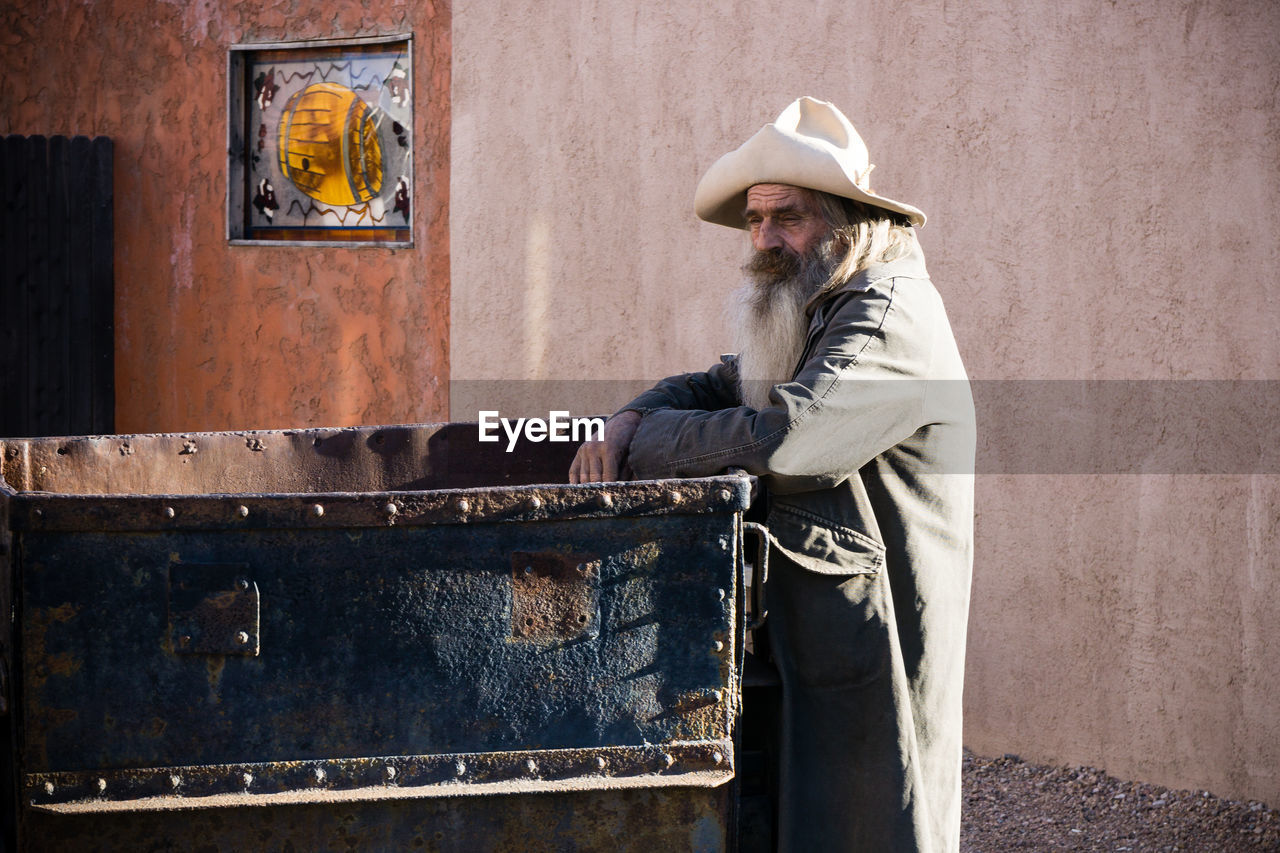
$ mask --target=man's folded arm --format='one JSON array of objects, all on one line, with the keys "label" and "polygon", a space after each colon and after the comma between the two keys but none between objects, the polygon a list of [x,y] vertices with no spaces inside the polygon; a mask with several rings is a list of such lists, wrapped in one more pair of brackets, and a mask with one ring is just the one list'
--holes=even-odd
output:
[{"label": "man's folded arm", "polygon": [[[852,298],[833,319],[817,349],[793,381],[776,385],[770,392],[771,405],[758,411],[741,405],[715,410],[670,406],[647,411],[630,444],[628,461],[637,478],[710,476],[732,466],[769,478],[770,486],[777,493],[812,490],[837,484],[881,453],[905,440],[922,426],[927,354],[899,346],[902,341],[886,341],[883,326],[887,300]],[[637,400],[657,400],[648,393]]]}]

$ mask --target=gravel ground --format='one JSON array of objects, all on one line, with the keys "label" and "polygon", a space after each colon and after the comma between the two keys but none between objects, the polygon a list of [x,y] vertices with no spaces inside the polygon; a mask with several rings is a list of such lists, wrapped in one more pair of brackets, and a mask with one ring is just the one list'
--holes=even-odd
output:
[{"label": "gravel ground", "polygon": [[1174,791],[1156,786],[1118,780],[1095,768],[1037,766],[1010,754],[1000,758],[981,758],[966,752],[964,759],[962,853],[1002,853],[1006,851],[1186,851],[1190,853],[1280,853],[1280,812],[1261,803],[1224,800],[1202,791]]}]

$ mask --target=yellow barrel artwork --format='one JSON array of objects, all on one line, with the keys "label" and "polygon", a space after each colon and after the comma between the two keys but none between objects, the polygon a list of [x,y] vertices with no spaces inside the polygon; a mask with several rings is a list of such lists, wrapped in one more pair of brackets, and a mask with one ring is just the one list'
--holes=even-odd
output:
[{"label": "yellow barrel artwork", "polygon": [[304,193],[324,203],[347,206],[371,200],[381,192],[383,178],[382,153],[373,111],[351,88],[328,82],[309,85],[289,98],[279,124],[278,147],[281,171]]}]

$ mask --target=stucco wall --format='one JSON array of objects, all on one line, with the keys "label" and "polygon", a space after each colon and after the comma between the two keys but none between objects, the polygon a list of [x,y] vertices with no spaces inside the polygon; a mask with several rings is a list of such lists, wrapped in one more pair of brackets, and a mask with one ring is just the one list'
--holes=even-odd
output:
[{"label": "stucco wall", "polygon": [[[54,1],[0,5],[0,134],[110,135],[115,145],[116,428],[120,432],[260,428],[430,421],[447,418],[449,245],[447,212],[448,186],[450,22],[448,1],[339,4],[289,0],[224,3],[163,0]],[[227,53],[231,44],[408,33],[414,36],[416,127],[414,248],[397,250],[228,246],[225,236]]]},{"label": "stucco wall", "polygon": [[[1280,138],[1280,7],[1271,2],[929,2],[908,4],[737,2],[638,6],[597,0],[527,4],[480,0],[454,12],[452,418],[471,419],[479,407],[533,415],[554,408],[602,412],[624,401],[636,382],[709,364],[729,345],[719,306],[735,282],[742,236],[693,219],[690,199],[700,172],[802,93],[833,100],[847,112],[870,146],[878,191],[920,205],[931,217],[920,237],[986,409],[978,486],[978,544],[966,694],[968,744],[978,751],[1100,766],[1122,776],[1280,802],[1280,631],[1269,613],[1279,591],[1277,467],[1248,460],[1221,473],[1191,452],[1148,467],[1142,446],[1090,466],[1072,462],[1012,470],[1003,457],[1012,447],[1051,448],[1071,436],[1071,385],[1052,416],[1010,423],[997,404],[1035,379],[1130,381],[1139,399],[1154,380],[1220,380],[1219,391],[1247,408],[1249,393],[1275,398],[1274,384],[1229,385],[1226,380],[1280,380],[1280,298],[1277,294]],[[1169,404],[1149,409],[1161,432],[1183,430],[1186,412]],[[1123,437],[1124,425],[1093,422],[1084,433]]]}]

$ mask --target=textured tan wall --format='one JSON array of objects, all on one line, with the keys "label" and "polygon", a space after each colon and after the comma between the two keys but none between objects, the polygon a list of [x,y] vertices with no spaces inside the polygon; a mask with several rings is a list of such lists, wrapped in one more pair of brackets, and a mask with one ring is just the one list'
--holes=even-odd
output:
[{"label": "textured tan wall", "polygon": [[[470,419],[480,407],[528,414],[554,407],[602,411],[624,401],[632,382],[710,364],[730,344],[719,311],[744,247],[739,234],[695,221],[690,198],[702,169],[802,93],[833,100],[847,112],[870,145],[878,191],[922,206],[931,219],[920,235],[970,368],[987,399],[1028,380],[1134,380],[1137,395],[1149,380],[1279,380],[1280,154],[1280,6],[1268,0],[1237,2],[927,2],[914,4],[737,2],[637,6],[593,0],[528,4],[479,0],[454,13],[452,418]],[[1064,422],[1029,422],[985,421],[967,697],[967,743],[980,752],[1098,765],[1122,776],[1280,802],[1280,640],[1271,604],[1280,592],[1280,497],[1275,465],[1241,466],[1232,474],[1188,474],[1194,465],[1146,466],[1138,446],[1130,474],[1078,473],[1069,464],[1039,475],[1006,473],[1002,454],[1021,446],[1049,447]],[[1181,428],[1177,407],[1153,410],[1160,427]]]},{"label": "textured tan wall", "polygon": [[[450,31],[448,2],[336,4],[302,0],[252,0],[240,3],[176,2],[165,0],[49,1],[0,4],[0,133],[107,135],[115,141],[116,429],[123,432],[315,426],[440,420],[447,418],[449,248],[447,223]],[[225,241],[227,50],[234,43],[400,34],[414,35],[416,131],[415,245],[411,250],[233,247]]]}]

